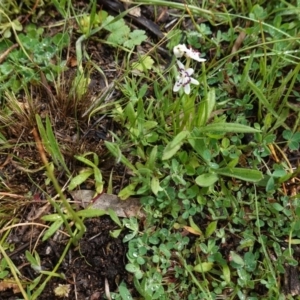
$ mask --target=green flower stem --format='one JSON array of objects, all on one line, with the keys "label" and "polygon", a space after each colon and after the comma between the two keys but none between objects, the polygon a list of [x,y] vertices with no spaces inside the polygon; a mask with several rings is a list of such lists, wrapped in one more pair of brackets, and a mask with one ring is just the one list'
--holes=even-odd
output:
[{"label": "green flower stem", "polygon": [[213,16],[214,14],[212,11],[200,8],[200,7],[192,5],[188,5],[188,6],[184,3],[180,3],[168,1],[156,0],[136,0],[132,2],[134,3],[143,4],[148,4],[160,6],[164,6],[174,8],[181,10],[187,10],[188,8],[188,11],[194,14],[197,13]]},{"label": "green flower stem", "polygon": [[82,219],[80,219],[67,200],[60,187],[57,180],[54,175],[53,171],[50,167],[49,164],[45,164],[47,170],[47,174],[52,182],[55,189],[59,195],[64,206],[72,217],[72,218],[78,226],[80,229],[77,235],[73,233],[71,228],[63,213],[56,203],[52,199],[50,202],[58,211],[58,212],[62,218],[67,229],[67,230],[71,237],[72,242],[76,247],[78,244],[78,242],[83,235],[85,231],[85,227],[83,223]]},{"label": "green flower stem", "polygon": [[[42,286],[45,286],[47,282],[51,279],[52,279],[53,275],[51,274],[57,273],[57,271],[59,267],[63,261],[71,245],[72,241],[70,239],[67,244],[57,263],[51,273],[53,273],[48,275],[48,276],[42,284]],[[33,300],[37,299],[40,294],[43,290],[43,289],[36,291],[36,294],[34,293],[31,300]]]},{"label": "green flower stem", "polygon": [[206,294],[205,299],[210,299],[212,300],[212,297],[209,292],[208,295],[202,286],[194,275],[192,271],[190,270],[190,266],[188,266],[184,258],[178,253],[177,254],[179,257],[184,266],[185,269],[188,273],[191,276],[192,280],[199,289],[199,290],[203,292],[203,294]]},{"label": "green flower stem", "polygon": [[46,168],[47,174],[50,179],[52,182],[54,187],[67,211],[75,222],[79,229],[79,230],[78,234],[74,234],[68,222],[64,216],[64,214],[58,206],[54,201],[50,201],[50,202],[58,211],[63,220],[65,225],[68,232],[71,237],[72,242],[76,247],[78,243],[78,241],[83,235],[85,231],[85,227],[82,220],[76,213],[72,208],[62,191],[61,187],[60,187],[56,178],[53,171],[50,166],[47,158],[44,151],[41,140],[40,139],[36,129],[34,128],[32,132],[33,132],[34,137],[42,160]]},{"label": "green flower stem", "polygon": [[188,57],[186,59],[185,69],[188,69],[190,64],[191,59],[192,58]]},{"label": "green flower stem", "polygon": [[10,268],[10,270],[18,286],[18,287],[24,298],[24,300],[29,300],[29,299],[24,289],[23,288],[22,284],[19,279],[17,274],[15,266],[8,256],[3,248],[0,243],[0,251],[3,257],[9,266]]}]

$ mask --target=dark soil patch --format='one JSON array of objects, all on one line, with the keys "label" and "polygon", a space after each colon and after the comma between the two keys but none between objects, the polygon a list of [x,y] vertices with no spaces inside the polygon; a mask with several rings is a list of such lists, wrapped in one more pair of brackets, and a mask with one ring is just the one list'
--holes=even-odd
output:
[{"label": "dark soil patch", "polygon": [[[59,285],[69,285],[70,290],[68,299],[107,299],[104,294],[116,291],[120,283],[124,281],[129,289],[132,290],[132,276],[125,271],[126,257],[126,245],[122,243],[122,239],[125,233],[123,231],[119,238],[113,238],[109,235],[111,230],[117,229],[117,227],[109,217],[105,217],[89,219],[85,223],[87,230],[80,242],[78,247],[72,247],[68,252],[57,272],[59,274],[64,274],[65,280],[54,277],[47,284],[43,292],[38,298],[39,300],[60,299],[54,292]],[[30,248],[27,243],[34,245],[34,241],[24,241],[38,234],[27,227],[28,233],[17,237],[21,232],[14,232],[15,236],[11,236],[12,239],[21,239],[18,248],[9,256],[21,273],[24,280],[28,282],[35,279],[39,274],[34,271],[28,262],[25,257],[25,250]],[[52,238],[45,242],[39,244],[36,249],[40,257],[43,270],[51,271],[58,262],[68,240],[61,234],[57,234]],[[0,299],[18,299],[21,294],[13,294],[12,289],[10,289],[0,292]],[[134,295],[134,291],[130,292]]]}]

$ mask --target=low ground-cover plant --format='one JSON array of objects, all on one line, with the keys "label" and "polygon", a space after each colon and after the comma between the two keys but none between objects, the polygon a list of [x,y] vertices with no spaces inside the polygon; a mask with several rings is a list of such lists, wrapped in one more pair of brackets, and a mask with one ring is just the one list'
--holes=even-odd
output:
[{"label": "low ground-cover plant", "polygon": [[[130,241],[129,246],[127,270],[135,274],[135,284],[141,294],[147,299],[170,297],[176,299],[187,275],[190,279],[188,291],[194,291],[180,298],[189,299],[217,299],[220,295],[233,299],[272,297],[284,299],[283,288],[276,278],[282,278],[285,268],[283,261],[290,265],[297,264],[291,248],[279,250],[281,242],[292,233],[295,239],[296,234],[290,225],[281,230],[282,226],[296,222],[295,207],[287,204],[289,196],[280,189],[290,169],[285,163],[268,164],[267,160],[281,142],[278,128],[290,128],[286,112],[297,113],[288,109],[287,96],[282,99],[282,92],[286,83],[290,88],[286,91],[290,96],[298,75],[297,67],[289,72],[283,79],[281,66],[289,64],[295,66],[300,58],[290,61],[289,52],[279,58],[277,50],[281,47],[281,37],[287,38],[289,49],[296,49],[291,30],[282,31],[284,22],[281,18],[276,24],[265,21],[262,30],[257,24],[267,17],[263,8],[257,5],[251,8],[249,19],[254,23],[245,30],[248,34],[243,47],[236,49],[241,60],[232,61],[235,52],[218,62],[214,59],[224,52],[219,47],[214,57],[204,63],[200,74],[192,69],[188,58],[186,64],[178,63],[179,71],[174,84],[174,77],[156,75],[160,80],[160,84],[153,83],[154,94],[147,98],[145,84],[138,88],[140,80],[133,77],[122,88],[129,102],[123,107],[117,105],[114,117],[128,129],[128,136],[135,144],[131,154],[140,158],[134,166],[122,154],[122,138],[115,145],[107,143],[108,148],[118,160],[124,163],[133,173],[132,182],[119,193],[120,197],[125,199],[131,195],[154,195],[141,198],[142,202],[150,213],[148,217],[149,225],[140,236]],[[189,32],[187,39],[194,47],[211,48],[214,40],[201,44],[212,32],[203,26],[195,36]],[[297,134],[294,127],[283,132],[287,147],[297,148]],[[195,51],[183,45],[170,43],[177,57],[190,56]],[[232,30],[228,30],[228,40],[224,34],[218,44],[232,42],[232,47],[237,37]],[[171,241],[174,234],[178,243],[185,240],[184,251],[178,251]],[[182,273],[173,272],[171,279],[166,269],[175,270],[170,265],[172,261]],[[262,44],[254,46],[252,38],[256,35],[262,38]],[[184,231],[199,238],[191,242],[185,235]],[[177,42],[183,40],[179,30],[175,36]],[[175,92],[182,90],[181,94],[177,97],[170,93],[171,88]],[[162,231],[167,231],[163,239],[155,238]],[[148,80],[149,70],[144,69],[144,80]],[[244,55],[247,51],[256,48],[250,56]],[[154,226],[157,219],[163,226]],[[218,71],[214,70],[214,65],[220,65]],[[268,47],[271,40],[274,47]],[[249,129],[249,120],[253,127]],[[176,284],[179,277],[178,290]],[[151,289],[153,283],[156,288]]]},{"label": "low ground-cover plant", "polygon": [[[16,93],[29,84],[33,84],[41,81],[41,73],[50,81],[54,81],[60,72],[62,72],[64,68],[64,64],[60,65],[60,62],[56,63],[55,58],[56,55],[61,55],[61,50],[69,44],[69,37],[67,33],[59,33],[52,37],[43,37],[44,28],[37,28],[35,25],[31,24],[24,29],[24,33],[19,33],[16,37],[19,46],[10,52],[0,67],[0,79],[1,85],[0,92],[1,99],[6,89]],[[0,43],[0,51],[3,52],[14,44],[8,39],[2,39]]]}]

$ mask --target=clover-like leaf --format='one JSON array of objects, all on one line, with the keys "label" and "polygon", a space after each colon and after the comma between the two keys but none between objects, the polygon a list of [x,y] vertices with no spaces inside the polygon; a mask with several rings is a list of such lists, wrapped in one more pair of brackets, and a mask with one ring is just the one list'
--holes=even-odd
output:
[{"label": "clover-like leaf", "polygon": [[147,39],[147,37],[144,30],[134,30],[134,31],[129,33],[129,39],[126,41],[125,41],[123,45],[128,48],[132,49],[134,47],[138,45],[142,45],[140,44]]},{"label": "clover-like leaf", "polygon": [[287,141],[289,149],[293,151],[293,150],[297,150],[299,149],[300,137],[300,132],[293,133],[291,130],[284,130],[282,134],[283,138]]}]

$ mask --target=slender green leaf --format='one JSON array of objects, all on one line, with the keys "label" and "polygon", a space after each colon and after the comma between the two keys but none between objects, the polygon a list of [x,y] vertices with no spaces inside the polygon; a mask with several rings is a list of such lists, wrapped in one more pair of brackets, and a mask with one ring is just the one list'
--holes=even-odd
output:
[{"label": "slender green leaf", "polygon": [[157,146],[154,146],[151,151],[148,159],[146,163],[146,165],[150,170],[154,170],[155,166],[155,162],[157,157]]},{"label": "slender green leaf", "polygon": [[161,188],[159,180],[157,177],[152,177],[151,182],[151,189],[154,194],[157,195],[158,192],[163,190],[163,188]]},{"label": "slender green leaf", "polygon": [[79,186],[81,184],[86,181],[87,178],[91,176],[94,172],[93,169],[87,169],[85,170],[73,178],[72,179],[69,184],[68,189],[71,191],[75,188]]},{"label": "slender green leaf", "polygon": [[217,174],[225,176],[227,176],[239,179],[250,182],[256,182],[260,181],[263,177],[262,173],[260,171],[251,169],[237,168],[222,168],[214,170]]},{"label": "slender green leaf", "polygon": [[227,264],[226,264],[222,266],[223,276],[227,284],[228,282],[228,285],[231,281],[231,274],[230,269]]},{"label": "slender green leaf", "polygon": [[110,217],[118,226],[123,227],[121,222],[115,211],[110,208],[108,208],[108,213]]},{"label": "slender green leaf", "polygon": [[54,234],[56,233],[58,229],[62,226],[63,222],[63,220],[58,220],[51,224],[51,225],[46,231],[43,236],[42,240],[45,241],[49,238]]},{"label": "slender green leaf", "polygon": [[268,111],[274,115],[276,119],[280,117],[278,115],[277,113],[272,106],[265,96],[261,89],[255,85],[255,84],[248,76],[248,84],[251,88],[254,93],[263,106],[268,109]]},{"label": "slender green leaf", "polygon": [[93,169],[94,173],[94,177],[97,182],[102,183],[102,175],[100,169],[98,167],[94,167]]},{"label": "slender green leaf", "polygon": [[199,105],[199,108],[197,114],[198,114],[197,119],[196,126],[199,127],[203,126],[206,124],[210,117],[212,113],[215,106],[215,90],[213,89],[207,93],[207,98],[201,101]]},{"label": "slender green leaf", "polygon": [[233,251],[230,251],[230,255],[231,261],[232,261],[238,265],[240,266],[244,266],[245,263],[243,259],[240,255]]},{"label": "slender green leaf", "polygon": [[205,237],[207,238],[211,236],[216,230],[217,226],[217,221],[212,221],[207,227],[205,233]]},{"label": "slender green leaf", "polygon": [[36,120],[39,132],[45,148],[48,153],[50,154],[55,165],[63,167],[66,172],[70,175],[70,172],[66,165],[63,157],[59,148],[59,146],[54,135],[50,121],[49,117],[47,115],[46,120],[46,130],[42,122],[41,118],[37,113],[36,115]]},{"label": "slender green leaf", "polygon": [[122,229],[118,229],[110,231],[110,236],[114,238],[118,238],[120,234],[122,231]]},{"label": "slender green leaf", "polygon": [[47,281],[45,279],[45,281],[41,283],[41,284],[35,291],[31,297],[31,300],[33,300],[38,299],[39,295],[44,291]]},{"label": "slender green leaf", "polygon": [[78,211],[77,214],[79,217],[88,218],[99,217],[105,215],[107,215],[107,212],[104,210],[91,207],[89,207],[83,210]]},{"label": "slender green leaf", "polygon": [[[94,163],[90,160],[82,156],[79,156],[75,155],[74,157],[78,160],[89,166],[93,168],[96,167],[95,163]],[[87,155],[86,153],[85,156]],[[91,154],[90,152],[89,154]]]},{"label": "slender green leaf", "polygon": [[36,272],[40,272],[42,269],[40,263],[40,259],[36,251],[34,254],[36,255],[33,256],[27,249],[25,253],[26,258],[28,261],[29,263],[30,261],[31,266]]},{"label": "slender green leaf", "polygon": [[137,171],[135,167],[130,162],[121,152],[121,151],[118,145],[115,144],[107,141],[105,141],[105,145],[107,148],[111,153],[112,154],[126,166],[131,170],[136,173],[137,173]]},{"label": "slender green leaf", "polygon": [[212,123],[210,124],[209,124],[204,127],[200,127],[199,130],[204,133],[217,132],[240,133],[253,133],[260,132],[260,130],[258,130],[249,126],[243,125],[244,124],[232,123]]},{"label": "slender green leaf", "polygon": [[201,230],[195,223],[192,217],[193,216],[189,216],[189,221],[191,228],[200,234],[203,235],[203,234]]},{"label": "slender green leaf", "polygon": [[62,217],[58,214],[49,214],[51,215],[46,215],[41,217],[42,220],[52,222],[59,220],[62,220]]},{"label": "slender green leaf", "polygon": [[121,200],[125,200],[132,195],[135,195],[136,194],[135,189],[137,185],[137,183],[132,183],[130,184],[121,190],[118,194],[118,196]]},{"label": "slender green leaf", "polygon": [[176,153],[181,147],[185,140],[188,136],[189,135],[189,131],[181,131],[180,133],[176,135],[174,139],[170,142],[169,142],[165,148],[163,153],[162,160],[166,160],[169,159],[176,154]]},{"label": "slender green leaf", "polygon": [[69,175],[71,174],[65,163],[63,155],[61,153],[58,142],[57,141],[53,132],[52,127],[50,121],[50,119],[47,115],[46,120],[46,127],[47,137],[50,145],[51,153],[50,151],[51,156],[56,158],[56,160],[64,169]]},{"label": "slender green leaf", "polygon": [[122,299],[123,300],[133,300],[132,296],[131,295],[125,284],[124,285],[123,281],[119,287],[119,292]]}]

